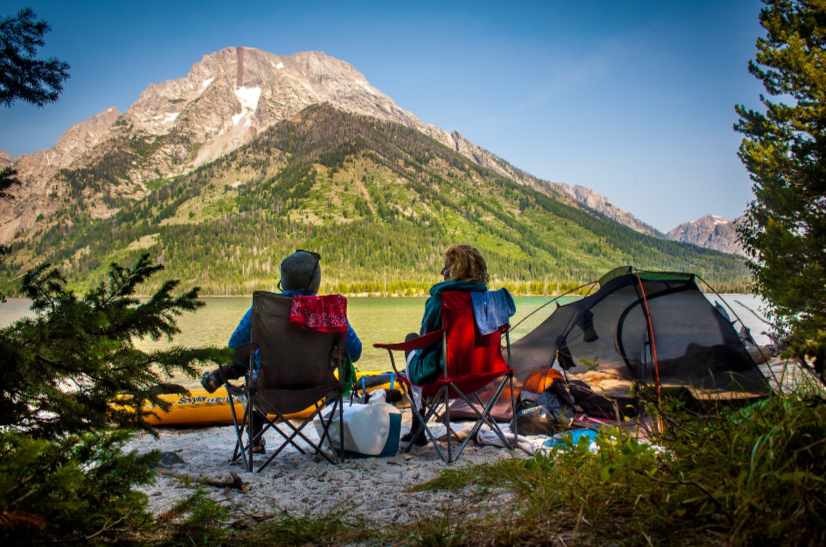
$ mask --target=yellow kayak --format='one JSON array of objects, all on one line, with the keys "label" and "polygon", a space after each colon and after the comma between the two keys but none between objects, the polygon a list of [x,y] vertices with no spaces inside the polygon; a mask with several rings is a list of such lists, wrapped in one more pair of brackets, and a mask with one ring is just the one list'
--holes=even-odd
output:
[{"label": "yellow kayak", "polygon": [[[229,397],[224,387],[211,394],[203,389],[193,389],[186,395],[177,394],[171,395],[160,395],[161,399],[173,404],[166,413],[158,407],[149,406],[144,410],[153,410],[157,416],[148,415],[144,418],[147,423],[156,427],[173,426],[203,426],[226,425],[233,423]],[[376,389],[389,389],[397,386],[398,382],[387,372],[361,372],[356,374],[357,382],[353,389],[363,390],[370,392]],[[316,408],[312,406],[298,413],[287,415],[287,419],[308,418]],[[236,397],[235,402],[236,415],[240,419],[243,415],[243,407]],[[388,379],[380,378],[384,374]]]}]

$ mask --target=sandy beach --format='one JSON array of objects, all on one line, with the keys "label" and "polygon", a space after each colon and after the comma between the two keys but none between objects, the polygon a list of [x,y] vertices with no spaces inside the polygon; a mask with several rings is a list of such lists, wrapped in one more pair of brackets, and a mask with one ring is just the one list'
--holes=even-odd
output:
[{"label": "sandy beach", "polygon": [[[246,473],[241,462],[228,463],[236,440],[233,426],[191,429],[159,429],[157,439],[146,433],[137,434],[125,448],[143,453],[153,449],[176,454],[184,462],[162,467],[155,484],[142,490],[149,496],[151,511],[159,515],[193,493],[193,487],[172,475],[183,475],[195,479],[230,480],[230,472],[236,471],[247,486],[246,493],[230,488],[205,487],[213,499],[228,507],[232,520],[276,514],[283,510],[295,515],[318,515],[334,510],[348,510],[351,515],[358,515],[382,525],[389,523],[406,523],[449,507],[452,513],[476,512],[501,505],[509,495],[503,492],[489,496],[483,501],[447,492],[411,493],[411,488],[437,476],[442,470],[509,458],[529,458],[525,451],[478,445],[471,441],[458,462],[448,466],[439,458],[434,446],[414,447],[408,455],[400,452],[392,458],[348,459],[338,467],[316,455],[299,453],[293,446],[288,447],[261,473]],[[402,435],[409,431],[411,412],[407,409],[403,413]],[[269,454],[278,442],[277,432],[267,432]],[[318,440],[314,428],[308,426],[305,430],[311,439]],[[445,430],[432,424],[437,436]]]}]

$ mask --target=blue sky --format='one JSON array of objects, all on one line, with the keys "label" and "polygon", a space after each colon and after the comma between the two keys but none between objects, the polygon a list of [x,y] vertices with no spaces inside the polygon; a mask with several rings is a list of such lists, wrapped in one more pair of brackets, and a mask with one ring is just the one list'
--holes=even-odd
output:
[{"label": "blue sky", "polygon": [[113,105],[124,113],[150,83],[183,77],[203,55],[240,44],[282,55],[317,49],[352,64],[376,87],[427,123],[462,133],[472,141],[540,178],[590,187],[662,231],[709,213],[735,219],[752,197],[749,177],[736,155],[741,137],[732,130],[735,103],[757,108],[761,86],[747,71],[747,61],[754,56],[754,42],[761,32],[757,19],[761,5],[758,0],[670,2],[663,1],[425,2],[162,2],[150,0],[139,2],[64,2],[0,0],[0,15],[6,16],[28,6],[53,26],[42,54],[57,56],[71,64],[71,77],[59,102],[39,109],[18,102],[12,109],[0,107],[0,149],[16,156],[52,146],[67,128]]}]

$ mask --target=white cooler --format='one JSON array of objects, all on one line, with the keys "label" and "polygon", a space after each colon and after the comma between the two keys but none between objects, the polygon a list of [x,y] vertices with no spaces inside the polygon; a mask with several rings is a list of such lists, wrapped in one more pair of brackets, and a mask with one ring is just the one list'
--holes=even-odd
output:
[{"label": "white cooler", "polygon": [[[401,426],[401,412],[393,406],[385,403],[371,404],[350,404],[345,401],[343,413],[344,430],[343,434],[345,451],[348,455],[390,457],[395,456],[398,450]],[[331,449],[338,450],[341,441],[340,424],[337,410],[329,429],[329,434],[326,442]],[[320,438],[323,433],[320,419],[316,417],[314,424]],[[326,422],[330,409],[324,411]]]}]

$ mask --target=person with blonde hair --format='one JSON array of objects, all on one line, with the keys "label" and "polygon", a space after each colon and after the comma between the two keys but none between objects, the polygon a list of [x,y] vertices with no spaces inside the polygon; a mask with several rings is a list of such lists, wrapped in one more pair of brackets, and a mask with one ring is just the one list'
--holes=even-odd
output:
[{"label": "person with blonde hair", "polygon": [[[433,285],[429,290],[430,296],[425,305],[425,311],[419,334],[411,333],[406,336],[407,341],[437,330],[442,327],[441,308],[442,301],[441,294],[445,291],[486,292],[489,279],[486,262],[479,251],[473,246],[466,244],[453,244],[446,250],[444,266],[441,271],[444,281]],[[415,384],[422,385],[431,383],[438,378],[442,370],[442,341],[428,347],[411,352],[406,355],[407,364],[406,373],[409,379]],[[401,439],[406,442],[414,442],[418,445],[428,444],[425,435],[420,435],[416,440],[412,440],[412,433],[409,433]],[[414,413],[412,431],[418,430],[418,421]]]}]

